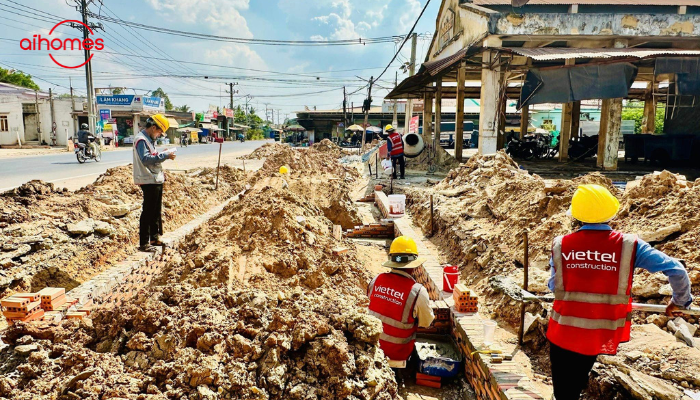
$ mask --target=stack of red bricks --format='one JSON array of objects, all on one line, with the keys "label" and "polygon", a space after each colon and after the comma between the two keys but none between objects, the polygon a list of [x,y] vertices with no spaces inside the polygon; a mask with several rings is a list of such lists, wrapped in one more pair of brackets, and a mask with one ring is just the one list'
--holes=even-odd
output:
[{"label": "stack of red bricks", "polygon": [[454,288],[453,295],[455,306],[456,311],[464,313],[474,313],[478,312],[478,297],[472,290],[467,288],[464,284],[456,284]]},{"label": "stack of red bricks", "polygon": [[452,328],[451,309],[445,301],[439,300],[437,301],[431,301],[429,303],[435,317],[431,325],[427,328],[418,328],[419,333],[444,334],[449,334]]},{"label": "stack of red bricks", "polygon": [[379,223],[373,223],[360,226],[355,226],[355,228],[346,231],[346,236],[349,238],[394,238],[394,226],[393,222],[387,221]]},{"label": "stack of red bricks", "polygon": [[40,296],[36,293],[19,293],[5,299],[0,302],[2,306],[3,314],[10,325],[18,321],[25,322],[43,319],[44,311],[41,306]]},{"label": "stack of red bricks", "polygon": [[358,200],[358,202],[373,202],[375,201],[375,197],[374,192],[371,193]]}]

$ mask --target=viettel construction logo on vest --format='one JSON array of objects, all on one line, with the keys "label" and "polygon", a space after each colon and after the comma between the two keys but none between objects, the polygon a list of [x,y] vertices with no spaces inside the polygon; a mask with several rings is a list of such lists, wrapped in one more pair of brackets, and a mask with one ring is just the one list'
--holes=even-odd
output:
[{"label": "viettel construction logo on vest", "polygon": [[88,37],[82,40],[76,37],[63,39],[51,36],[57,28],[63,24],[78,23],[88,30],[88,35],[94,35],[93,30],[80,21],[76,20],[64,20],[53,27],[49,33],[49,37],[42,37],[40,34],[34,35],[30,38],[24,38],[20,40],[20,49],[27,51],[47,51],[54,63],[64,68],[72,69],[81,67],[91,60],[94,55],[91,53],[89,58],[80,64],[75,66],[62,64],[56,60],[52,52],[62,51],[77,50],[83,51],[85,49],[99,51],[104,50],[104,42],[102,38],[93,39]]}]

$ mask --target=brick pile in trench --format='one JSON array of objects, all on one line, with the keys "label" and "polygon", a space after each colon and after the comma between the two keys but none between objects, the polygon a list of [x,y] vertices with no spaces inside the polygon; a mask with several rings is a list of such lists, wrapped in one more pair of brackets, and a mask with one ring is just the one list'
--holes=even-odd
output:
[{"label": "brick pile in trench", "polygon": [[[625,191],[614,188],[611,181],[597,172],[571,180],[545,180],[522,169],[503,152],[490,156],[476,156],[450,172],[446,178],[431,188],[407,189],[409,209],[415,221],[426,231],[430,227],[430,194],[434,194],[435,210],[435,239],[446,262],[458,264],[462,273],[462,280],[486,297],[485,311],[514,328],[519,322],[519,304],[503,293],[517,291],[522,281],[523,245],[522,231],[529,229],[530,278],[529,290],[539,294],[548,292],[546,284],[550,275],[548,263],[553,237],[573,232],[578,225],[566,214],[576,187],[584,183],[596,183],[608,187],[621,202],[621,210],[611,224],[615,229],[638,234],[657,248],[672,256],[685,260],[693,286],[695,305],[700,304],[700,251],[696,245],[700,235],[700,181],[690,182],[666,171],[646,176]],[[632,362],[622,356],[630,365],[613,367],[601,364],[592,389],[601,398],[640,398],[660,396],[648,387],[663,387],[670,399],[689,388],[700,391],[700,380],[676,372],[687,368],[696,376],[700,376],[700,351],[676,339],[666,317],[654,314],[634,313],[635,331],[639,335],[649,335],[666,345],[647,349]],[[671,292],[665,275],[636,270],[632,292],[635,300],[663,305],[669,301]],[[544,336],[546,330],[546,313],[540,305],[529,305],[527,309],[535,322],[531,325],[529,354],[541,373],[550,374]],[[621,378],[631,376],[630,372],[618,373],[626,368],[639,372],[631,374],[641,381],[648,380],[638,385]],[[670,360],[664,363],[655,359],[669,356]],[[690,317],[687,321],[697,326],[697,319]],[[629,344],[623,347],[623,352],[633,351]],[[696,337],[694,342],[700,346],[700,338]],[[661,383],[652,380],[659,378]]]},{"label": "brick pile in trench", "polygon": [[[0,196],[0,298],[17,291],[37,291],[46,286],[62,286],[69,290],[87,278],[107,268],[135,251],[138,244],[138,225],[142,196],[140,188],[133,183],[131,165],[109,169],[93,183],[75,192],[54,189],[53,184],[36,181],[29,182]],[[165,231],[174,230],[244,187],[245,173],[225,165],[222,167],[218,191],[214,191],[215,169],[197,170],[189,174],[166,173],[163,203],[163,222]]]},{"label": "brick pile in trench", "polygon": [[[221,215],[189,236],[168,260],[161,275],[145,293],[122,307],[94,312],[88,320],[62,322],[60,326],[15,325],[4,334],[11,347],[0,352],[0,398],[31,399],[41,397],[63,399],[105,399],[109,398],[158,399],[398,399],[395,378],[377,344],[382,323],[366,314],[366,286],[371,278],[358,259],[356,249],[349,240],[332,238],[332,223],[311,198],[296,193],[274,176],[266,184],[259,180],[243,198],[224,209]],[[342,245],[351,251],[337,255],[331,249]],[[329,178],[333,175],[323,171],[308,174]]]}]

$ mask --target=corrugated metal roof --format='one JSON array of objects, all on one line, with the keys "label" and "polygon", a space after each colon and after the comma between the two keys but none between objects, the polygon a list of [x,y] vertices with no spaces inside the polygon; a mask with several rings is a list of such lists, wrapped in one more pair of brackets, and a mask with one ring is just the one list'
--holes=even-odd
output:
[{"label": "corrugated metal roof", "polygon": [[668,49],[625,48],[520,48],[502,48],[502,50],[510,51],[520,55],[529,57],[537,61],[557,60],[579,58],[607,58],[626,57],[643,58],[666,55],[679,55],[700,56],[700,50]]},{"label": "corrugated metal roof", "polygon": [[423,63],[421,67],[421,71],[424,70],[428,72],[431,76],[435,76],[443,70],[450,67],[461,60],[467,53],[470,49],[470,47],[461,49],[452,55],[438,60]]},{"label": "corrugated metal roof", "polygon": [[[628,5],[651,6],[700,6],[700,0],[669,0],[665,1],[659,0],[529,0],[528,5]],[[476,5],[511,5],[511,0],[473,0],[472,3]]]}]

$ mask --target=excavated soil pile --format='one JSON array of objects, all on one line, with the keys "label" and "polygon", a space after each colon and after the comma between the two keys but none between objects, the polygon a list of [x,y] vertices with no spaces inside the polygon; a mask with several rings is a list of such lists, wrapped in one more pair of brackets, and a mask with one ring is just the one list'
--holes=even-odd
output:
[{"label": "excavated soil pile", "polygon": [[[149,399],[398,399],[395,378],[377,344],[382,323],[366,314],[366,286],[370,277],[357,258],[354,246],[349,240],[337,241],[331,236],[332,224],[315,204],[288,190],[269,186],[254,189],[222,211],[221,215],[187,239],[150,291],[123,307],[95,312],[91,319],[79,323],[64,321],[61,327],[40,329],[33,326],[12,326],[5,337],[12,347],[0,353],[0,397],[16,399],[33,399],[40,396],[68,399],[144,398]],[[351,249],[345,254],[335,255],[331,249],[340,245]]]},{"label": "excavated soil pile", "polygon": [[[671,256],[686,260],[697,304],[700,299],[700,252],[696,246],[699,235],[700,182],[688,182],[668,172],[646,176],[639,182],[634,182],[625,193],[613,187],[610,180],[597,173],[570,180],[546,180],[522,170],[503,151],[493,156],[475,156],[465,165],[451,171],[445,179],[430,189],[407,190],[409,206],[415,221],[425,229],[430,227],[429,200],[431,192],[435,200],[436,240],[448,262],[460,264],[462,279],[486,297],[485,309],[515,327],[519,320],[519,304],[504,293],[518,293],[522,279],[523,245],[522,232],[528,228],[530,261],[529,290],[538,293],[548,293],[546,285],[550,275],[548,262],[554,237],[574,231],[578,227],[566,213],[577,184],[596,183],[608,187],[621,201],[621,211],[611,223],[614,229],[637,234]],[[664,275],[637,270],[632,293],[636,300],[652,303],[666,303],[670,298],[671,290]],[[530,326],[534,356],[542,355],[541,371],[548,373],[545,348],[538,349],[543,345],[547,319],[535,317],[527,320],[535,322]],[[657,315],[634,313],[635,323],[654,322],[666,331],[666,320]],[[540,305],[528,305],[528,311],[540,315],[543,310]],[[660,329],[668,345],[676,342],[676,338]],[[612,379],[624,388],[631,387],[629,382],[622,383]],[[622,392],[633,397],[631,389]],[[688,322],[697,323],[697,319],[689,318]],[[601,378],[596,385],[606,380]],[[648,369],[640,368],[644,374]]]},{"label": "excavated soil pile", "polygon": [[[49,285],[66,287],[68,291],[87,278],[109,267],[113,262],[120,261],[133,252],[138,243],[138,223],[142,196],[140,188],[133,183],[131,166],[110,168],[92,184],[74,193],[55,190],[52,184],[33,181],[0,196],[0,244],[0,297],[17,290],[35,291]],[[213,190],[214,170],[208,169],[188,175],[166,173],[163,204],[164,231],[172,231],[244,187],[245,175],[239,170],[223,167],[221,171],[219,192]]]},{"label": "excavated soil pile", "polygon": [[[444,149],[440,145],[435,149],[435,153],[430,162],[431,162],[436,171],[446,172],[459,167],[460,163]],[[415,158],[406,158],[406,168],[414,170],[428,170],[429,165],[428,156],[428,152],[425,151]]]},{"label": "excavated soil pile", "polygon": [[[288,190],[311,201],[315,205],[321,208],[323,214],[335,224],[341,225],[345,230],[361,224],[362,220],[349,192],[361,176],[355,167],[342,165],[339,161],[341,152],[339,147],[325,140],[307,149],[294,149],[287,146],[280,146],[277,152],[269,156],[262,167],[254,176],[257,188],[271,186]],[[279,174],[279,168],[285,165],[290,168],[290,173],[283,175]]]},{"label": "excavated soil pile", "polygon": [[266,143],[249,154],[237,158],[240,159],[261,159],[266,158],[273,154],[278,152],[282,148],[289,147],[289,146],[277,143]]},{"label": "excavated soil pile", "polygon": [[312,145],[311,149],[317,152],[325,153],[334,158],[340,158],[342,154],[342,149],[328,139],[324,139],[319,142]]}]

